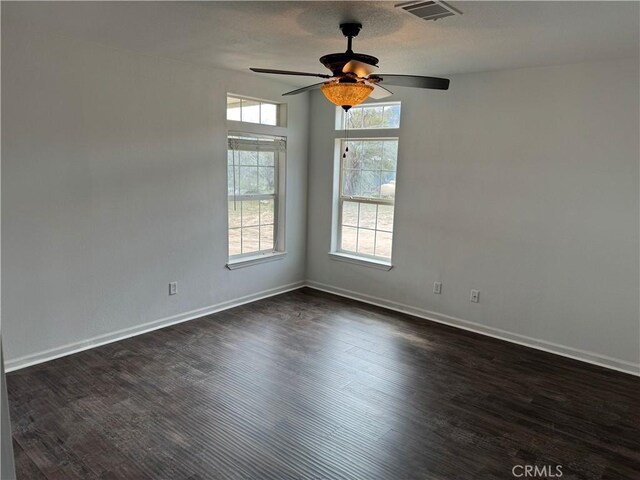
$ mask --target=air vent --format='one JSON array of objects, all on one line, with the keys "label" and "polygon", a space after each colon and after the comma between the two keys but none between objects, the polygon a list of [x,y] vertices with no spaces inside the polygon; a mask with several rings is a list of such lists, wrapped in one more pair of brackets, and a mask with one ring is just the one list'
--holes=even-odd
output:
[{"label": "air vent", "polygon": [[460,15],[463,13],[443,1],[411,1],[394,5],[424,20],[436,20],[455,15]]}]

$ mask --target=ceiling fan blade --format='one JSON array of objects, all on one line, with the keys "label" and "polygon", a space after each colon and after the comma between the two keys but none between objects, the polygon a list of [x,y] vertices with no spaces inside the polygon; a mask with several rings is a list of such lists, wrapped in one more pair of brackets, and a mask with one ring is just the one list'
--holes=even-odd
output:
[{"label": "ceiling fan blade", "polygon": [[343,73],[355,73],[359,77],[365,77],[375,71],[376,68],[379,68],[375,65],[371,65],[357,60],[351,60],[345,64],[342,70]]},{"label": "ceiling fan blade", "polygon": [[276,74],[283,75],[308,76],[324,78],[331,78],[331,76],[327,74],[320,74],[304,72],[291,71],[270,69],[256,68],[250,68],[251,71],[258,73]]},{"label": "ceiling fan blade", "polygon": [[298,89],[284,93],[283,96],[295,95],[301,93],[319,88],[325,83],[323,82],[315,84],[311,85]]},{"label": "ceiling fan blade", "polygon": [[382,74],[369,77],[372,79],[378,79],[386,85],[390,85],[406,87],[423,88],[432,89],[447,90],[449,87],[450,80],[448,79],[433,77],[408,75],[388,74]]},{"label": "ceiling fan blade", "polygon": [[370,98],[375,99],[382,99],[390,96],[394,93],[379,84],[371,84],[374,88],[370,95]]}]

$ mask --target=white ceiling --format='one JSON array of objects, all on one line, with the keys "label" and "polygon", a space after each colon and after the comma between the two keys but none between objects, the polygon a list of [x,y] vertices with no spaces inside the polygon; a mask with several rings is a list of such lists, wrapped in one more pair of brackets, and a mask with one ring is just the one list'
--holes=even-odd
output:
[{"label": "white ceiling", "polygon": [[[327,73],[317,59],[325,53],[345,51],[346,41],[337,28],[342,21],[358,21],[365,25],[359,37],[354,40],[354,50],[380,58],[380,73],[403,73],[444,76],[452,74],[639,56],[640,11],[638,2],[449,2],[464,14],[429,23],[394,7],[395,2],[361,1],[320,2],[310,1],[268,2],[159,2],[143,1],[138,2],[2,2],[2,24],[26,21],[38,27],[70,36],[144,53],[243,71],[251,66]],[[309,84],[308,78],[280,77],[293,85]]]}]

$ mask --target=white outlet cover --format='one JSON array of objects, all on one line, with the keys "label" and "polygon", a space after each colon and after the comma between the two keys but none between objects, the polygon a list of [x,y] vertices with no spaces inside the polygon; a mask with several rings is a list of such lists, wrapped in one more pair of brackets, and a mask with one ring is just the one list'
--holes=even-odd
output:
[{"label": "white outlet cover", "polygon": [[470,301],[474,303],[479,303],[479,297],[480,293],[479,290],[471,290],[470,297]]}]

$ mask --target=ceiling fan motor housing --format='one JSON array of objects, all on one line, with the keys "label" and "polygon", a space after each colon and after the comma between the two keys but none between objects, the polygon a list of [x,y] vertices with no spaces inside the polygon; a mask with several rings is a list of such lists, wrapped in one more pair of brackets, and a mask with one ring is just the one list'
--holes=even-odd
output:
[{"label": "ceiling fan motor housing", "polygon": [[320,58],[320,62],[328,69],[331,71],[334,76],[342,76],[344,66],[351,60],[356,60],[363,63],[376,66],[379,60],[376,57],[365,54],[344,52],[342,53],[334,53],[326,55]]},{"label": "ceiling fan motor housing", "polygon": [[350,22],[352,23],[344,23],[339,26],[344,36],[348,38],[348,43],[346,52],[328,54],[321,57],[320,61],[325,67],[331,71],[334,76],[339,77],[343,76],[343,68],[349,61],[354,60],[371,65],[377,66],[378,62],[378,58],[366,54],[354,53],[352,49],[352,38],[358,35],[362,27],[360,23]]}]

